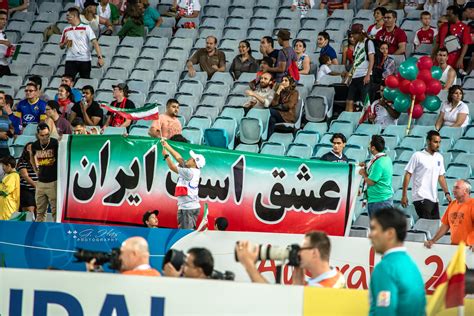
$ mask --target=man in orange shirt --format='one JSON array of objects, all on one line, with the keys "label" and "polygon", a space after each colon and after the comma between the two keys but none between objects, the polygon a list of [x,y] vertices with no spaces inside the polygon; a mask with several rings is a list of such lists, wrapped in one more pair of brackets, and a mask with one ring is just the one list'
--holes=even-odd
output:
[{"label": "man in orange shirt", "polygon": [[471,187],[470,183],[466,180],[461,179],[456,182],[453,189],[453,193],[455,200],[451,202],[441,220],[442,223],[438,231],[432,239],[425,242],[425,246],[429,248],[450,230],[451,232],[451,244],[458,244],[462,241],[467,243],[469,234],[474,233],[474,200],[470,198]]},{"label": "man in orange shirt", "polygon": [[175,135],[181,134],[182,130],[181,124],[178,118],[179,108],[179,102],[175,99],[168,99],[166,106],[166,112],[162,115],[160,114],[158,119],[154,120],[149,130],[149,135],[152,137],[158,138],[162,137],[166,139],[169,139]]},{"label": "man in orange shirt", "polygon": [[125,240],[122,244],[120,250],[121,270],[121,274],[130,275],[156,276],[160,276],[160,273],[149,265],[149,259],[150,255],[147,241],[141,237],[132,237]]}]

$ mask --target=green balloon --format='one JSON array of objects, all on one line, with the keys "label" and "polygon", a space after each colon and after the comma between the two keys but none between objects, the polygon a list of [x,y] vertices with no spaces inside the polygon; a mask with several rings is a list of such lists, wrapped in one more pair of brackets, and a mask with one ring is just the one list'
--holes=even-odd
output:
[{"label": "green balloon", "polygon": [[416,57],[410,57],[406,59],[405,62],[407,62],[411,64],[417,64],[418,60]]},{"label": "green balloon", "polygon": [[400,75],[404,78],[411,81],[411,80],[415,80],[418,74],[418,70],[416,62],[416,57],[415,59],[415,63],[410,57],[409,59],[405,61],[400,65],[399,70]]},{"label": "green balloon", "polygon": [[411,103],[411,99],[408,95],[401,93],[395,98],[394,105],[394,107],[397,112],[402,113],[407,111],[410,107]]},{"label": "green balloon", "polygon": [[431,111],[433,112],[438,110],[439,109],[441,105],[441,101],[438,96],[428,95],[427,95],[425,99],[421,104],[426,110]]},{"label": "green balloon", "polygon": [[440,80],[442,76],[442,69],[438,66],[432,66],[431,71],[432,77],[437,80]]},{"label": "green balloon", "polygon": [[398,88],[393,89],[386,87],[385,86],[383,93],[384,98],[390,101],[394,101],[397,96],[401,93]]}]

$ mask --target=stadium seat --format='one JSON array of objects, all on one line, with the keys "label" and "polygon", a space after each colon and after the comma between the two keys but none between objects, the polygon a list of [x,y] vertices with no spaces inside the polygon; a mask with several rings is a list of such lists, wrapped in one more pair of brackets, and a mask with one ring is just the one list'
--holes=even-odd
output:
[{"label": "stadium seat", "polygon": [[229,142],[229,138],[226,129],[220,128],[208,128],[204,130],[204,142],[205,144],[213,147],[228,148]]},{"label": "stadium seat", "polygon": [[296,143],[302,144],[306,144],[313,148],[319,141],[320,136],[318,132],[299,130],[301,131],[298,131],[296,136],[293,142]]},{"label": "stadium seat", "polygon": [[366,227],[352,226],[349,233],[349,237],[355,237],[368,238],[369,233],[369,229]]},{"label": "stadium seat", "polygon": [[463,137],[459,139],[458,139],[452,148],[452,152],[458,151],[459,152],[474,153],[474,148],[472,145],[474,141],[474,139],[473,138],[469,138]]},{"label": "stadium seat", "polygon": [[317,132],[320,136],[321,137],[327,132],[328,128],[328,126],[326,122],[310,122],[306,123],[303,129],[305,131],[312,131]]},{"label": "stadium seat", "polygon": [[405,241],[418,242],[424,242],[428,240],[428,232],[421,230],[408,230],[406,236]]},{"label": "stadium seat", "polygon": [[353,225],[354,226],[364,227],[369,228],[370,226],[370,219],[368,213],[363,213],[359,215]]},{"label": "stadium seat", "polygon": [[263,140],[267,139],[268,128],[270,117],[270,111],[267,110],[269,109],[261,109],[253,108],[247,113],[246,117],[249,118],[256,118],[260,120],[262,124],[262,132],[261,136]]},{"label": "stadium seat", "polygon": [[149,128],[142,127],[138,126],[133,126],[131,127],[129,135],[132,136],[136,136],[149,137],[148,133],[149,129]]},{"label": "stadium seat", "polygon": [[463,133],[463,128],[459,127],[450,127],[445,126],[440,129],[440,134],[442,137],[446,137],[455,141],[462,137]]},{"label": "stadium seat", "polygon": [[260,152],[262,154],[266,154],[278,156],[284,156],[285,154],[285,147],[284,145],[280,143],[276,143],[268,141],[263,143]]},{"label": "stadium seat", "polygon": [[243,117],[240,122],[240,139],[242,143],[247,144],[256,144],[260,141],[263,130],[263,126],[262,122],[259,118],[247,117]]},{"label": "stadium seat", "polygon": [[286,156],[290,157],[294,157],[304,159],[308,159],[312,156],[313,149],[311,146],[304,144],[299,144],[294,143],[290,144],[288,149],[286,153]]},{"label": "stadium seat", "polygon": [[294,137],[293,138],[293,134],[289,133],[282,133],[276,132],[272,134],[268,140],[268,142],[281,144],[284,146],[285,150],[287,150],[289,146],[293,141]]},{"label": "stadium seat", "polygon": [[200,128],[187,126],[182,129],[182,136],[184,136],[191,144],[200,145],[202,144],[203,134],[203,130]]},{"label": "stadium seat", "polygon": [[422,116],[422,117],[416,120],[416,124],[415,127],[418,126],[430,126],[432,130],[433,129],[436,122],[437,118],[439,114],[434,112],[425,112]]},{"label": "stadium seat", "polygon": [[361,124],[356,128],[355,133],[358,134],[371,136],[373,135],[377,135],[381,133],[382,127],[381,125],[375,124]]},{"label": "stadium seat", "polygon": [[416,221],[416,222],[413,228],[413,229],[422,231],[426,231],[428,234],[427,238],[430,239],[434,237],[440,226],[440,220],[432,219],[425,219],[421,218]]},{"label": "stadium seat", "polygon": [[371,137],[367,135],[352,134],[349,138],[347,142],[347,145],[357,146],[359,148],[367,148],[368,145],[371,140]]},{"label": "stadium seat", "polygon": [[346,147],[344,154],[352,161],[357,163],[361,162],[365,162],[367,158],[367,149],[349,148]]},{"label": "stadium seat", "polygon": [[331,133],[341,133],[347,138],[349,138],[351,136],[353,132],[353,128],[352,123],[348,122],[333,121],[331,124],[328,132]]},{"label": "stadium seat", "polygon": [[221,117],[217,117],[213,125],[211,126],[214,128],[219,128],[227,130],[228,146],[229,150],[234,148],[234,143],[235,137],[237,133],[237,128],[238,128],[236,119],[233,117],[229,117],[219,116]]},{"label": "stadium seat", "polygon": [[466,179],[470,177],[471,175],[471,168],[469,165],[457,163],[451,163],[448,167],[446,171],[445,177],[447,178],[458,179]]},{"label": "stadium seat", "polygon": [[259,148],[257,144],[242,144],[244,143],[240,144],[235,148],[235,150],[247,152],[254,153],[258,153]]},{"label": "stadium seat", "polygon": [[21,155],[24,147],[27,143],[36,141],[36,136],[26,135],[19,135],[15,140],[13,144],[14,145],[9,146],[13,149],[13,157],[18,159]]},{"label": "stadium seat", "polygon": [[332,146],[328,145],[320,144],[316,146],[315,149],[314,153],[313,158],[317,158],[318,159],[322,157],[325,154],[331,151],[332,150]]},{"label": "stadium seat", "polygon": [[219,114],[220,109],[216,106],[208,105],[199,105],[196,110],[194,115],[207,117],[213,122]]},{"label": "stadium seat", "polygon": [[108,127],[104,129],[103,135],[123,135],[127,133],[127,129],[124,127],[116,127],[108,126]]},{"label": "stadium seat", "polygon": [[220,116],[225,117],[229,117],[233,118],[237,121],[237,125],[241,124],[240,123],[240,120],[243,116],[244,118],[244,109],[241,107],[233,107],[227,106],[225,107],[224,107],[220,115]]},{"label": "stadium seat", "polygon": [[202,130],[202,131],[208,128],[210,128],[212,123],[210,118],[209,117],[201,116],[192,116],[187,125],[187,127],[194,127]]}]

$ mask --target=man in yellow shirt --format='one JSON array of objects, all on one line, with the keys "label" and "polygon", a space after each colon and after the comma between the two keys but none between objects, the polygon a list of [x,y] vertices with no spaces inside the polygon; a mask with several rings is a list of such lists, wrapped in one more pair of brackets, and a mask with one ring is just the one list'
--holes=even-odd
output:
[{"label": "man in yellow shirt", "polygon": [[0,161],[2,165],[5,176],[0,184],[0,220],[6,220],[10,219],[11,215],[19,209],[20,199],[20,178],[15,168],[16,164],[15,159],[10,156],[6,156],[8,157],[3,157]]}]

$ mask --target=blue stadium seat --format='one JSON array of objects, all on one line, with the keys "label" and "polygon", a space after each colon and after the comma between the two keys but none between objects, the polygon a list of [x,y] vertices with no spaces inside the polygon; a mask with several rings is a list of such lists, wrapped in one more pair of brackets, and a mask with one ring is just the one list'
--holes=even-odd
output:
[{"label": "blue stadium seat", "polygon": [[249,144],[256,144],[260,141],[263,130],[263,126],[262,121],[258,118],[247,117],[243,117],[240,122],[240,139],[242,143]]},{"label": "blue stadium seat", "polygon": [[284,146],[285,150],[288,149],[289,145],[293,142],[294,136],[293,138],[293,134],[289,133],[282,133],[276,132],[272,134],[268,140],[268,142],[281,144]]},{"label": "blue stadium seat", "polygon": [[213,147],[228,148],[229,142],[228,134],[227,133],[226,129],[220,128],[208,128],[204,130],[204,143],[208,145]]},{"label": "blue stadium seat", "polygon": [[195,127],[191,127],[187,126],[189,127],[184,127],[182,130],[182,136],[186,138],[191,144],[200,145],[202,144],[203,134],[203,130],[199,128]]},{"label": "blue stadium seat", "polygon": [[254,108],[250,109],[246,116],[248,118],[256,118],[260,120],[262,124],[262,132],[261,136],[263,140],[267,139],[268,128],[270,117],[270,111],[267,109],[261,109]]},{"label": "blue stadium seat", "polygon": [[285,154],[285,147],[283,144],[271,142],[269,141],[263,143],[260,152],[262,154],[266,154],[278,156],[284,156]]},{"label": "blue stadium seat", "polygon": [[299,130],[294,140],[294,143],[305,144],[306,144],[313,148],[319,141],[320,136],[318,132]]},{"label": "blue stadium seat", "polygon": [[293,143],[291,144],[290,144],[288,149],[286,153],[286,156],[299,158],[304,159],[308,159],[312,156],[313,148],[308,145],[304,144],[297,144]]},{"label": "blue stadium seat", "polygon": [[235,137],[237,133],[237,128],[238,128],[236,119],[233,117],[229,117],[219,116],[221,117],[217,117],[213,125],[211,126],[214,128],[218,128],[225,129],[227,133],[228,141],[228,148],[233,150],[234,146]]},{"label": "blue stadium seat", "polygon": [[253,153],[258,153],[259,148],[257,144],[242,144],[244,143],[240,144],[235,148],[235,150],[240,151],[248,152]]}]

